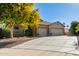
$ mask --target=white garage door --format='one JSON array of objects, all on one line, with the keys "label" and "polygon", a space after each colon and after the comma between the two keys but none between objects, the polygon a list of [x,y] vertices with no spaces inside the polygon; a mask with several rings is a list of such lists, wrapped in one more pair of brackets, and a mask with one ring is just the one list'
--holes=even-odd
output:
[{"label": "white garage door", "polygon": [[51,29],[51,34],[54,35],[63,35],[64,34],[63,29]]},{"label": "white garage door", "polygon": [[39,28],[37,32],[38,32],[39,36],[47,36],[47,29],[45,28]]}]

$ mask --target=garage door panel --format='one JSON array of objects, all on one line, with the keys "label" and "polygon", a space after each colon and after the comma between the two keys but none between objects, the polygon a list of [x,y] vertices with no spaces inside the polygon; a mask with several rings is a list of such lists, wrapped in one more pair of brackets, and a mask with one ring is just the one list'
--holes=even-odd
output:
[{"label": "garage door panel", "polygon": [[63,35],[64,33],[63,34],[63,29],[51,29],[52,36],[53,35]]},{"label": "garage door panel", "polygon": [[39,36],[47,36],[47,29],[45,28],[39,28],[38,31]]}]

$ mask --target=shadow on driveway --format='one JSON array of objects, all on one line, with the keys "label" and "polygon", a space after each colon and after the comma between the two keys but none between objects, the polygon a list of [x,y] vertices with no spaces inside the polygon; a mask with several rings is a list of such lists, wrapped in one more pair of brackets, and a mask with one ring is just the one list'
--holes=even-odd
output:
[{"label": "shadow on driveway", "polygon": [[11,42],[0,42],[0,48],[9,48],[11,44],[15,43],[15,41]]}]

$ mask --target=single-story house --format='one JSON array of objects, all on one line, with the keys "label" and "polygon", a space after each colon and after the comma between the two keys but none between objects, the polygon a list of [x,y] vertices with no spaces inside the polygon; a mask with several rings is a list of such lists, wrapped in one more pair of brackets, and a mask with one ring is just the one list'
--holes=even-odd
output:
[{"label": "single-story house", "polygon": [[64,27],[66,27],[64,25],[59,22],[50,23],[46,21],[42,21],[44,22],[41,22],[39,27],[37,28],[37,32],[38,36],[49,36],[47,35],[52,36],[53,34],[53,36],[57,35],[55,36],[60,35],[64,35],[65,33]]},{"label": "single-story house", "polygon": [[[57,36],[57,35],[64,35],[65,34],[65,26],[61,23],[60,22],[54,22],[54,23],[51,23],[46,21],[42,21],[39,25],[38,28],[36,29],[36,34],[37,34],[37,36]],[[14,29],[15,29],[14,32],[15,35],[20,34],[21,36],[23,36],[23,31],[20,30],[23,30],[23,28],[22,27],[19,27],[19,29],[16,27]],[[19,30],[20,31],[20,33],[19,32],[17,32]],[[21,33],[21,34],[20,33]]]},{"label": "single-story house", "polygon": [[[64,35],[65,33],[65,27],[62,23],[58,22],[51,23],[46,21],[42,21],[39,25],[37,29],[36,28],[36,32],[37,36],[51,36]],[[24,36],[24,34],[25,36],[24,29],[28,29],[20,26],[15,26],[14,29],[14,36]],[[4,29],[5,25],[1,26],[0,24],[1,29],[3,27]]]}]

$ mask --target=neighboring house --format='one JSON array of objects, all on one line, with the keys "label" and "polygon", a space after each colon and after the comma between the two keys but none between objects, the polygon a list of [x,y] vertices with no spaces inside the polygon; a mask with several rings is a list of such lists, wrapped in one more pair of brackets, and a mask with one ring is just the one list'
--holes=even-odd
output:
[{"label": "neighboring house", "polygon": [[54,35],[52,36],[59,35],[64,35],[65,33],[64,29],[64,25],[59,22],[50,23],[45,21],[43,21],[43,23],[42,21],[40,25],[37,29],[37,32],[38,36],[47,36],[50,35],[48,36],[52,35],[50,36]]}]

